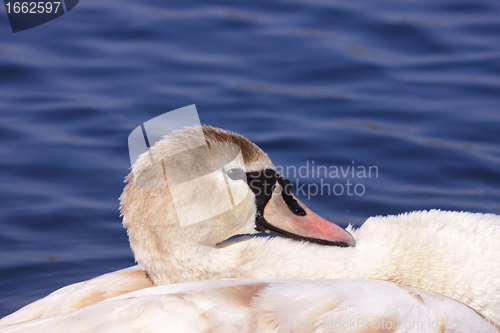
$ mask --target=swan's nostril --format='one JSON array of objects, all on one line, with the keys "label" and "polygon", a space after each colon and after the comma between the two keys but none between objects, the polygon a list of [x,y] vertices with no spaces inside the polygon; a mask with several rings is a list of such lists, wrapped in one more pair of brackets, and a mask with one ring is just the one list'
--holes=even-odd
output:
[{"label": "swan's nostril", "polygon": [[282,176],[278,175],[277,180],[280,185],[282,189],[282,195],[283,199],[292,213],[296,215],[303,216],[307,215],[306,214],[305,210],[300,206],[291,193],[291,184],[289,180]]},{"label": "swan's nostril", "polygon": [[296,206],[292,208],[291,207],[292,212],[297,215],[304,216],[306,215],[306,213],[300,206]]},{"label": "swan's nostril", "polygon": [[292,213],[296,214],[294,215],[305,216],[306,214],[306,213],[304,209],[294,200],[293,201],[293,202],[288,203],[288,207]]}]

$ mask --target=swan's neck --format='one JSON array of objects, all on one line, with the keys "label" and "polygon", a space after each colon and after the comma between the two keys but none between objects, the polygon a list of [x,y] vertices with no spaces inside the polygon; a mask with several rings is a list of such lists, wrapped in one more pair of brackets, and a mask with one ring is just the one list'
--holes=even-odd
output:
[{"label": "swan's neck", "polygon": [[349,247],[345,248],[341,247],[319,245],[280,238],[256,238],[246,243],[236,244],[240,249],[240,267],[238,271],[240,277],[263,278],[325,279],[362,278],[375,278],[376,272],[376,266],[356,248]]},{"label": "swan's neck", "polygon": [[179,241],[173,241],[165,244],[162,251],[163,255],[154,259],[149,253],[141,257],[141,253],[136,253],[136,260],[147,268],[149,274],[156,285],[211,279],[232,278],[292,278],[297,279],[370,278],[374,279],[378,277],[375,263],[355,248],[332,247],[299,242],[294,240],[279,238],[263,238],[259,237],[239,242],[222,248]]},{"label": "swan's neck", "polygon": [[235,268],[238,261],[238,254],[230,251],[221,251],[213,246],[191,243],[179,238],[158,244],[162,248],[159,250],[144,246],[135,250],[134,256],[137,262],[144,266],[155,285],[160,285],[212,279],[231,278],[235,277]]}]

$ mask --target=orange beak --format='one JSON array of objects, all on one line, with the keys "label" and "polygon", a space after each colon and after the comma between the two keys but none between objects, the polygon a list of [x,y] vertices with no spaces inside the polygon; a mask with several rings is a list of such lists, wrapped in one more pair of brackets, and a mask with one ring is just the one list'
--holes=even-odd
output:
[{"label": "orange beak", "polygon": [[271,198],[265,207],[263,215],[268,228],[275,234],[286,237],[305,240],[320,244],[341,246],[346,247],[351,246],[355,246],[356,243],[351,234],[337,225],[319,216],[302,203],[297,198],[293,197],[305,212],[305,215],[298,215],[293,213],[283,199],[280,186],[277,186]]}]

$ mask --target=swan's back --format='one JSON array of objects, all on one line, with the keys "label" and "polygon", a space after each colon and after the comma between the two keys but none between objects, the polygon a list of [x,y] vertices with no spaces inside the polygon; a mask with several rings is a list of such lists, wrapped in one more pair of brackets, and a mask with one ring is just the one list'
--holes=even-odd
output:
[{"label": "swan's back", "polygon": [[41,318],[54,316],[77,310],[113,297],[134,291],[153,286],[142,266],[137,265],[132,267],[109,273],[96,277],[90,280],[70,285],[57,290],[43,298],[27,305],[15,312],[1,319],[0,320],[0,327],[7,325],[24,322]]},{"label": "swan's back", "polygon": [[397,215],[371,217],[354,233],[357,243],[356,247],[361,251],[367,249],[371,260],[383,263],[379,265],[378,275],[371,278],[403,284],[435,292],[466,304],[485,317],[500,320],[500,216],[492,214],[430,210],[428,211],[418,211]]},{"label": "swan's back", "polygon": [[0,327],[0,333],[59,332],[101,332],[105,333],[150,332],[219,332],[372,332],[499,332],[468,307],[445,297],[422,290],[382,281],[370,280],[264,280],[234,279],[230,280],[203,281],[152,287],[115,297],[81,309],[24,323]]}]

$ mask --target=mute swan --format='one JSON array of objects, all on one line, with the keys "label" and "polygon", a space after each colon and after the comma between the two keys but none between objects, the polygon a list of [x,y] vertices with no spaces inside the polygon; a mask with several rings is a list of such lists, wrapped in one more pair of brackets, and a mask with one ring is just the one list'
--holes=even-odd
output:
[{"label": "mute swan", "polygon": [[[125,306],[131,312],[144,310],[147,302],[160,302],[169,321],[183,314],[164,301],[182,293],[184,287],[192,302],[202,309],[205,301],[200,295],[211,294],[211,290],[228,286],[270,283],[275,304],[258,303],[265,309],[275,308],[282,318],[297,319],[286,315],[281,302],[288,302],[301,311],[309,311],[290,298],[292,286],[298,286],[305,291],[295,299],[310,297],[324,306],[313,304],[307,317],[317,318],[342,304],[341,309],[360,297],[356,290],[388,290],[374,296],[367,291],[367,301],[352,307],[351,318],[384,318],[382,299],[394,300],[394,306],[412,310],[408,312],[390,312],[390,318],[423,318],[419,311],[437,316],[440,331],[450,329],[448,318],[465,318],[475,321],[483,319],[472,312],[462,317],[455,317],[467,310],[461,303],[465,304],[490,321],[500,318],[500,217],[495,215],[431,210],[393,216],[369,218],[359,229],[343,229],[319,217],[291,194],[288,180],[279,175],[267,155],[255,145],[240,135],[211,127],[187,128],[161,140],[138,159],[127,179],[128,183],[120,199],[123,219],[136,260],[140,265],[63,288],[0,320],[0,332],[23,331],[28,327],[42,327],[73,318],[92,320],[96,314],[111,308],[125,316],[117,321],[126,319]],[[191,284],[161,285],[204,280],[228,279],[264,279],[259,282],[239,281],[208,281]],[[224,190],[231,194],[231,209],[220,212],[220,208]],[[203,186],[175,187],[184,181],[203,177]],[[348,281],[330,280],[320,281],[276,281],[268,279],[354,279]],[[251,237],[258,232],[267,232],[278,237]],[[324,294],[308,295],[317,284]],[[212,307],[232,302],[228,296]],[[496,331],[490,326],[481,326],[481,331]],[[213,172],[209,174],[199,165],[206,165]],[[227,240],[236,235],[249,235],[232,240]],[[207,143],[208,151],[197,149]],[[413,307],[403,306],[405,298]],[[284,292],[281,299],[276,290]],[[359,279],[385,280],[385,282]],[[203,136],[196,135],[202,130]]]}]

